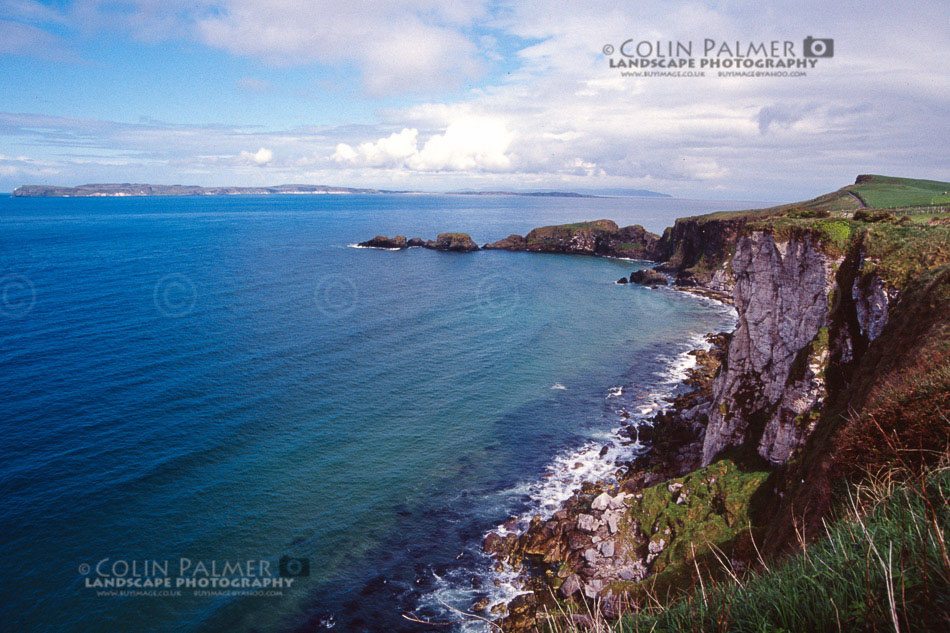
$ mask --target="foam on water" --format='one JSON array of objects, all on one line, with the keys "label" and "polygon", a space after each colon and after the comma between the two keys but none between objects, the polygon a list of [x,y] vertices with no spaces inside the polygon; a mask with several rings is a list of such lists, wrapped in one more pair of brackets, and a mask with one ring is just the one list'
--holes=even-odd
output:
[{"label": "foam on water", "polygon": [[[615,483],[620,465],[643,453],[648,448],[638,440],[633,441],[620,434],[625,425],[637,427],[651,423],[655,414],[670,407],[673,399],[681,389],[689,370],[696,366],[696,357],[689,352],[696,350],[708,350],[710,346],[705,332],[697,332],[668,354],[659,358],[665,369],[654,373],[655,382],[647,386],[646,394],[630,396],[628,400],[621,399],[625,392],[623,385],[609,388],[605,397],[618,405],[615,411],[617,425],[593,436],[580,447],[557,454],[546,467],[541,478],[520,483],[503,492],[507,497],[528,499],[523,511],[489,531],[502,536],[522,533],[535,515],[547,519],[586,482]],[[436,588],[421,598],[419,605],[456,614],[453,620],[462,632],[484,632],[493,628],[480,616],[459,613],[462,608],[467,609],[479,595],[492,607],[508,602],[526,591],[521,585],[518,572],[506,565],[496,569],[495,562],[477,546],[472,552],[477,562],[476,574],[482,577],[479,589],[472,589],[472,578],[436,577]],[[735,311],[732,307],[698,295],[696,299],[735,319]],[[565,388],[558,383],[552,389]]]}]

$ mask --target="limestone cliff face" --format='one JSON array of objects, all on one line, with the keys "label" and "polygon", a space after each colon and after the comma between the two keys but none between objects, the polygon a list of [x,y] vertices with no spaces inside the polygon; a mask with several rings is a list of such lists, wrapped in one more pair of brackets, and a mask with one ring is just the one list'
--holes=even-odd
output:
[{"label": "limestone cliff face", "polygon": [[754,232],[739,239],[731,266],[735,280],[734,297],[739,320],[729,348],[725,368],[713,384],[714,396],[703,448],[703,463],[708,464],[724,448],[750,441],[756,442],[758,453],[775,463],[784,463],[809,432],[807,414],[821,403],[825,391],[822,373],[827,357],[827,344],[821,345],[821,332],[828,325],[829,297],[834,286],[836,262],[826,255],[813,237],[804,234],[778,244],[769,233]]},{"label": "limestone cliff face", "polygon": [[[878,276],[862,275],[863,255],[859,242],[847,257],[831,257],[813,234],[801,233],[779,242],[768,232],[754,231],[738,240],[730,268],[734,281],[734,298],[739,319],[721,374],[715,379],[703,449],[703,464],[708,464],[725,448],[742,444],[754,444],[758,453],[775,465],[787,462],[812,432],[830,388],[846,389],[851,367],[888,321],[888,308],[897,297]],[[835,384],[829,387],[827,375],[836,376]]]}]

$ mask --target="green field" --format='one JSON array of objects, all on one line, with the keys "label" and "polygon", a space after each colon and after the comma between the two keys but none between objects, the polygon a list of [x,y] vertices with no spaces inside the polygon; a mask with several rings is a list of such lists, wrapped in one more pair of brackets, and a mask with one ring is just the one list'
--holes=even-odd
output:
[{"label": "green field", "polygon": [[950,203],[950,183],[938,181],[902,178],[873,175],[864,177],[858,180],[868,179],[862,182],[842,188],[851,192],[862,199],[867,206],[873,208],[881,208],[923,205],[946,204]]}]

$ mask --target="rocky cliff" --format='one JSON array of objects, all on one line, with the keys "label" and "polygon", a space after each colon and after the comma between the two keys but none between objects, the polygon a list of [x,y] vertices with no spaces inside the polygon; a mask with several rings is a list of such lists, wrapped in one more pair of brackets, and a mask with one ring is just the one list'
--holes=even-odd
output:
[{"label": "rocky cliff", "polygon": [[724,448],[750,442],[755,444],[760,455],[774,463],[784,463],[812,429],[809,413],[821,405],[825,392],[823,373],[828,359],[827,328],[829,321],[829,299],[835,286],[835,272],[839,262],[825,252],[818,240],[808,234],[794,235],[782,243],[764,231],[754,231],[737,241],[731,264],[738,324],[729,347],[725,368],[715,381],[703,449],[703,465],[709,464]]},{"label": "rocky cliff", "polygon": [[[534,630],[539,609],[599,608],[609,618],[621,603],[649,602],[666,591],[691,591],[695,568],[714,575],[724,558],[738,574],[760,563],[760,554],[777,555],[804,535],[818,535],[830,508],[836,478],[857,477],[868,470],[936,459],[950,448],[950,428],[945,414],[950,405],[950,216],[928,208],[900,217],[886,211],[851,213],[852,196],[835,193],[804,203],[745,213],[727,213],[680,220],[655,241],[645,238],[642,251],[680,285],[730,294],[739,315],[734,333],[719,337],[692,380],[693,390],[680,396],[672,408],[657,415],[651,425],[624,431],[653,443],[649,453],[619,466],[616,480],[585,485],[551,518],[536,517],[524,531],[485,541],[498,560],[529,572],[530,597],[522,597],[502,626],[509,631]],[[506,241],[515,250],[527,250],[533,240],[542,251],[599,253],[606,236],[622,230],[605,225],[578,237],[570,230],[550,231]]]}]

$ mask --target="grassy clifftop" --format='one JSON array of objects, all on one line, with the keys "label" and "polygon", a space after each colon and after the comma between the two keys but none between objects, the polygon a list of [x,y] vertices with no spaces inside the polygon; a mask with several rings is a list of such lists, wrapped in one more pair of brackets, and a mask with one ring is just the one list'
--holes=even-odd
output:
[{"label": "grassy clifftop", "polygon": [[710,275],[727,265],[733,254],[737,237],[755,230],[770,232],[782,241],[794,233],[808,233],[818,239],[831,255],[840,256],[858,235],[863,237],[869,258],[889,282],[897,286],[921,271],[950,260],[950,182],[910,179],[872,175],[858,177],[854,184],[810,200],[762,209],[716,213],[679,219],[661,238],[658,249],[664,270],[678,274],[682,280],[702,283]]},{"label": "grassy clifftop", "polygon": [[[716,377],[742,364],[747,344],[766,351],[788,341],[774,333],[784,326],[791,332],[815,311],[816,338],[799,349],[791,369],[763,383],[750,374],[739,374],[735,399],[709,399],[707,410],[696,408],[693,400],[657,431],[650,460],[632,466],[619,486],[630,493],[618,534],[624,555],[647,564],[647,575],[612,579],[604,592],[559,591],[562,600],[544,605],[559,612],[544,624],[562,631],[815,631],[950,630],[950,516],[947,512],[950,428],[950,205],[946,196],[950,183],[863,175],[854,184],[812,200],[765,209],[714,214],[678,220],[657,243],[654,258],[682,284],[726,289],[757,274],[756,309],[736,303],[741,314],[756,324],[775,321],[777,330],[759,329],[751,342],[734,333]],[[727,405],[765,402],[742,411],[746,421],[769,415],[782,401],[753,400],[755,390],[773,387],[804,402],[809,392],[798,383],[821,390],[803,413],[780,423],[787,429],[806,429],[786,460],[766,463],[756,449],[760,436],[752,433],[701,469],[691,463],[675,472],[655,466],[663,460],[664,438],[681,426],[709,435],[711,415]],[[827,272],[813,294],[795,278],[779,273],[806,267]],[[668,448],[678,457],[689,458],[689,436]],[[797,305],[797,288],[806,288],[802,306],[816,296],[821,300],[808,312]],[[597,574],[581,565],[577,573],[587,582]],[[738,243],[740,255],[763,252],[762,258],[732,257]],[[793,257],[806,249],[811,259]]]}]

